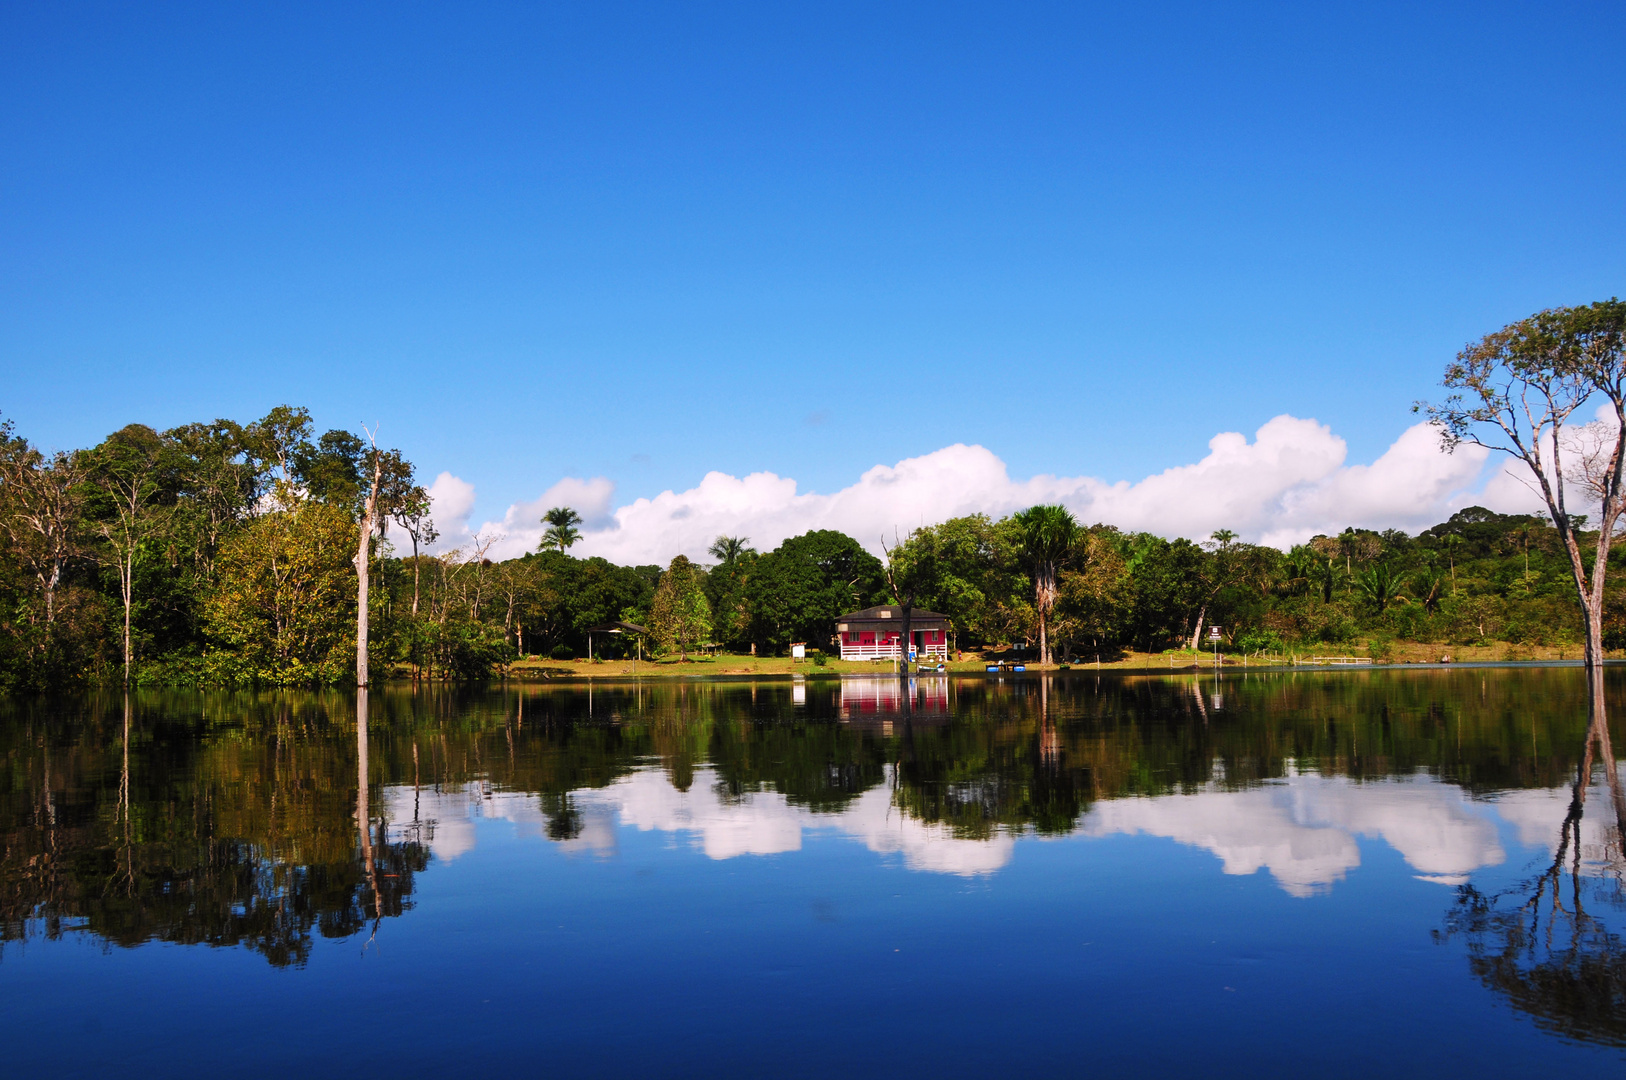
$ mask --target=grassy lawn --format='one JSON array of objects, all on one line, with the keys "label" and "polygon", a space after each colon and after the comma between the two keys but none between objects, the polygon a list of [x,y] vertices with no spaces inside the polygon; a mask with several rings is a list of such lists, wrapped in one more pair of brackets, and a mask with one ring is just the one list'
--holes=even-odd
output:
[{"label": "grassy lawn", "polygon": [[[510,678],[522,679],[662,678],[703,676],[764,677],[796,675],[816,677],[858,674],[887,674],[893,670],[891,662],[827,660],[822,667],[809,660],[793,661],[789,658],[722,654],[715,656],[634,661],[629,659],[563,661],[534,657],[515,662],[509,669]],[[1385,651],[1379,648],[1376,663],[1436,663],[1448,657],[1455,662],[1494,662],[1581,659],[1581,646],[1537,646],[1500,643],[1466,646],[1392,642]],[[1213,667],[1213,651],[1172,650],[1160,653],[1130,653],[1117,660],[1074,663],[1072,670],[1166,671]],[[1312,657],[1373,657],[1374,651],[1365,643],[1334,646],[1322,645],[1296,654],[1301,663]],[[1221,650],[1224,667],[1281,666],[1291,662],[1291,656],[1246,656]],[[948,671],[972,673],[984,671],[984,660],[977,654],[968,652],[963,660],[948,662]],[[1027,664],[1030,671],[1059,669],[1059,665]]]}]

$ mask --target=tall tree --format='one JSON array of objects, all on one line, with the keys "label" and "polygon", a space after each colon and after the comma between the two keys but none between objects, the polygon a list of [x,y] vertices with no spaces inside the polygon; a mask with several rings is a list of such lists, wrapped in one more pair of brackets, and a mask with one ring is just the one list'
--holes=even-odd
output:
[{"label": "tall tree", "polygon": [[411,467],[396,450],[384,451],[377,446],[375,433],[369,432],[371,477],[361,495],[357,553],[354,562],[358,579],[356,650],[356,675],[358,688],[369,685],[368,653],[369,641],[369,596],[371,549],[374,531],[383,532],[391,519],[415,490]]},{"label": "tall tree", "polygon": [[313,427],[309,412],[302,407],[280,405],[273,408],[264,418],[249,425],[244,432],[246,445],[254,455],[275,472],[275,478],[286,484],[294,484],[298,478],[299,463],[306,452]]},{"label": "tall tree", "polygon": [[1068,557],[1077,539],[1078,525],[1071,512],[1061,505],[1037,505],[1013,516],[1020,530],[1022,552],[1032,574],[1039,632],[1040,662],[1048,665],[1051,661],[1048,634],[1048,616],[1056,601],[1058,569]]},{"label": "tall tree", "polygon": [[545,531],[542,541],[542,548],[555,548],[562,553],[579,541],[581,537],[578,527],[584,519],[571,507],[556,507],[547,511],[541,521],[550,527]]},{"label": "tall tree", "polygon": [[681,659],[686,659],[687,648],[707,640],[712,632],[711,613],[703,585],[704,572],[684,556],[678,555],[671,561],[656,590],[650,610],[650,630],[665,649],[677,648]]},{"label": "tall tree", "polygon": [[917,596],[934,585],[939,577],[935,545],[920,544],[908,550],[900,540],[888,549],[883,537],[881,544],[887,557],[883,564],[884,577],[889,591],[900,609],[901,619],[898,673],[904,676],[909,670],[909,650],[913,642],[912,617]]},{"label": "tall tree", "polygon": [[217,579],[202,603],[205,626],[213,648],[208,654],[214,675],[224,681],[289,685],[338,682],[348,673],[352,598],[348,549],[353,539],[353,522],[344,508],[297,497],[281,508],[262,514],[227,539],[220,551]]},{"label": "tall tree", "polygon": [[123,608],[122,654],[124,683],[128,686],[133,659],[131,625],[135,599],[135,575],[138,555],[159,527],[161,511],[157,499],[160,490],[159,475],[166,447],[163,438],[150,428],[134,423],[113,434],[90,453],[87,484],[94,507],[97,531],[106,545],[106,556],[116,569]]},{"label": "tall tree", "polygon": [[76,489],[80,479],[80,459],[60,451],[48,458],[14,433],[10,420],[0,423],[0,525],[17,557],[27,565],[39,588],[43,604],[45,633],[48,641],[55,623],[56,595],[66,565],[77,549],[76,535],[80,498]]},{"label": "tall tree", "polygon": [[[705,579],[707,595],[713,614],[713,631],[716,641],[743,647],[748,640],[751,614],[746,592],[759,555],[745,544],[745,538],[720,538],[710,549],[710,554],[723,560],[707,573]],[[719,544],[724,540],[737,540],[741,546],[737,551],[719,553]]]},{"label": "tall tree", "polygon": [[213,422],[181,425],[164,433],[165,439],[176,449],[177,520],[174,532],[178,545],[189,551],[196,571],[205,587],[212,581],[215,556],[223,539],[257,511],[266,487],[271,463],[257,458],[256,447],[242,426],[228,420],[218,419]]},{"label": "tall tree", "polygon": [[1104,646],[1115,646],[1131,632],[1133,585],[1126,560],[1127,538],[1112,526],[1097,525],[1081,531],[1069,568],[1061,571],[1058,582],[1058,595],[1053,624],[1060,632],[1054,636],[1088,640],[1098,651]]},{"label": "tall tree", "polygon": [[311,498],[345,507],[360,506],[367,490],[367,476],[378,448],[347,431],[330,429],[315,444],[303,443],[295,451],[294,464],[298,481]]},{"label": "tall tree", "polygon": [[920,563],[920,570],[908,566],[904,573],[918,584],[917,601],[923,606],[950,617],[956,641],[963,632],[974,640],[1005,641],[1032,622],[1028,603],[1021,597],[1027,586],[1021,571],[1014,523],[1008,520],[996,523],[983,514],[950,519],[938,525],[919,528],[886,554],[897,565]]},{"label": "tall tree", "polygon": [[779,649],[794,640],[830,644],[837,616],[854,608],[885,602],[887,595],[881,563],[855,540],[835,530],[819,530],[786,540],[778,548],[756,559],[753,572],[746,585],[746,596],[752,612],[752,640],[769,648]]},{"label": "tall tree", "polygon": [[[1202,634],[1211,612],[1222,591],[1242,577],[1247,569],[1249,561],[1245,556],[1257,550],[1249,545],[1237,545],[1235,533],[1225,528],[1212,533],[1210,539],[1202,545],[1207,551],[1207,556],[1196,563],[1197,579],[1194,583],[1199,601],[1192,627],[1188,647],[1195,651],[1200,645]],[[1355,536],[1355,530],[1346,530],[1346,537]],[[1346,556],[1355,549],[1345,545]]]},{"label": "tall tree", "polygon": [[[1592,669],[1603,662],[1604,591],[1609,552],[1623,508],[1623,468],[1626,464],[1626,303],[1613,299],[1582,307],[1550,309],[1511,324],[1465,347],[1447,368],[1442,384],[1451,392],[1442,403],[1417,403],[1439,430],[1444,448],[1451,452],[1466,442],[1517,457],[1526,467],[1558,533],[1585,618],[1585,663]],[[1578,521],[1568,502],[1577,487],[1599,507],[1599,527],[1589,567]],[[1610,415],[1609,425],[1591,427],[1579,445],[1571,420],[1587,403],[1601,398]]]},{"label": "tall tree", "polygon": [[393,519],[407,534],[412,544],[413,572],[413,592],[411,612],[415,620],[419,612],[420,602],[420,546],[433,545],[439,538],[438,531],[430,515],[432,507],[428,492],[422,486],[413,486],[393,515]]}]

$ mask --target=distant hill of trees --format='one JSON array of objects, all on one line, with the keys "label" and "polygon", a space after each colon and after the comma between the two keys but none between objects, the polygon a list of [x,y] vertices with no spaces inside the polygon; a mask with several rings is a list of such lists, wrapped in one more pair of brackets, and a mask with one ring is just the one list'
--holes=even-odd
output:
[{"label": "distant hill of trees", "polygon": [[[1571,644],[1581,640],[1579,608],[1554,528],[1540,518],[1469,508],[1418,535],[1353,527],[1283,551],[1242,542],[1223,530],[1203,540],[1170,539],[1050,516],[1045,561],[1036,562],[1030,513],[999,520],[975,514],[914,531],[879,559],[839,531],[817,530],[760,553],[743,537],[718,537],[710,565],[628,567],[570,555],[580,517],[555,507],[543,549],[505,562],[486,559],[486,548],[425,553],[436,538],[425,495],[397,455],[384,482],[394,486],[372,569],[370,655],[375,668],[454,678],[477,678],[518,655],[580,656],[592,626],[617,620],[649,626],[674,653],[709,641],[732,650],[779,654],[794,640],[830,649],[837,615],[850,609],[903,599],[952,617],[957,649],[1036,641],[1042,603],[1055,656],[1192,647],[1217,623],[1229,649],[1282,651],[1369,641]],[[356,545],[370,457],[362,440],[338,430],[316,437],[305,410],[283,406],[249,425],[220,420],[161,431],[132,424],[90,449],[46,455],[0,423],[0,689],[46,688],[121,678],[127,626],[132,675],[142,682],[301,684],[339,683],[351,677],[355,657]],[[1626,647],[1618,590],[1611,589],[1606,622],[1609,647]],[[631,640],[596,637],[600,655],[633,649]]]}]

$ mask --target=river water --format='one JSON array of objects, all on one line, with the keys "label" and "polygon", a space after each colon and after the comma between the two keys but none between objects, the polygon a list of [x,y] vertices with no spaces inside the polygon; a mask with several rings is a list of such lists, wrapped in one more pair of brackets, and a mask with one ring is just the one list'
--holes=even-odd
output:
[{"label": "river water", "polygon": [[[1618,767],[1595,732],[1577,668],[1459,669],[1201,677],[829,678],[796,682],[675,682],[336,694],[154,692],[0,703],[0,1051],[8,1075],[587,1075],[591,1076],[1422,1075],[1520,1076],[1557,1067],[1626,1065],[1626,902]],[[1626,670],[1610,670],[1606,688],[1616,716],[1626,715]]]}]

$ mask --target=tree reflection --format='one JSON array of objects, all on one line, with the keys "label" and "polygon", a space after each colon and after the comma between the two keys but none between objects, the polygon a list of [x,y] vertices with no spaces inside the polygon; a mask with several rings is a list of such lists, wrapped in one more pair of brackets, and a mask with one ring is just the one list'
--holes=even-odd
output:
[{"label": "tree reflection", "polygon": [[[1568,671],[1507,672],[1486,686],[1475,672],[1343,676],[1309,673],[1224,681],[1224,710],[1185,680],[1064,676],[1001,680],[807,680],[803,701],[786,684],[658,683],[474,691],[386,686],[354,698],[332,694],[134,691],[126,698],[35,704],[0,699],[0,941],[84,931],[118,946],[153,940],[251,947],[276,964],[302,964],[319,936],[369,935],[408,909],[443,807],[501,792],[525,802],[547,840],[590,847],[610,799],[592,794],[658,772],[675,793],[690,793],[700,775],[720,805],[742,822],[756,801],[827,821],[861,808],[933,838],[1006,844],[1018,833],[1067,834],[1084,823],[1186,836],[1180,821],[1100,823],[1108,800],[1198,794],[1213,801],[1300,773],[1359,779],[1429,775],[1472,792],[1554,788],[1590,774],[1598,756],[1613,761],[1606,730],[1580,704],[1588,687]],[[1593,918],[1599,882],[1573,872],[1579,825],[1566,824],[1561,858],[1543,879],[1538,937],[1555,918]],[[1461,927],[1489,927],[1507,902],[1462,905]],[[1238,816],[1230,833],[1239,845],[1257,840],[1259,821]],[[1203,820],[1208,847],[1225,847]],[[1539,735],[1528,721],[1533,711],[1545,718]],[[1182,811],[1209,814],[1212,801]]]},{"label": "tree reflection", "polygon": [[[1457,903],[1447,919],[1447,936],[1460,935],[1466,939],[1471,970],[1480,980],[1545,1029],[1576,1039],[1626,1046],[1626,940],[1599,915],[1626,910],[1626,865],[1621,842],[1626,829],[1626,802],[1611,744],[1601,670],[1595,670],[1590,689],[1590,723],[1552,861],[1540,874],[1505,892],[1488,896],[1471,885],[1461,886]],[[1610,799],[1610,823],[1604,827],[1601,849],[1583,852],[1582,828],[1585,805],[1595,764],[1602,766]]]},{"label": "tree reflection", "polygon": [[127,696],[108,726],[97,713],[73,724],[7,727],[6,763],[29,778],[24,801],[14,787],[0,784],[0,942],[87,932],[115,946],[134,946],[149,941],[247,947],[277,966],[304,964],[315,937],[349,937],[407,908],[415,874],[427,863],[426,849],[414,843],[382,844],[383,823],[374,835],[367,809],[367,728],[358,721],[355,769],[348,784],[340,768],[349,758],[331,738],[305,739],[296,718],[285,711],[248,737],[196,740],[163,717],[144,717]]}]

